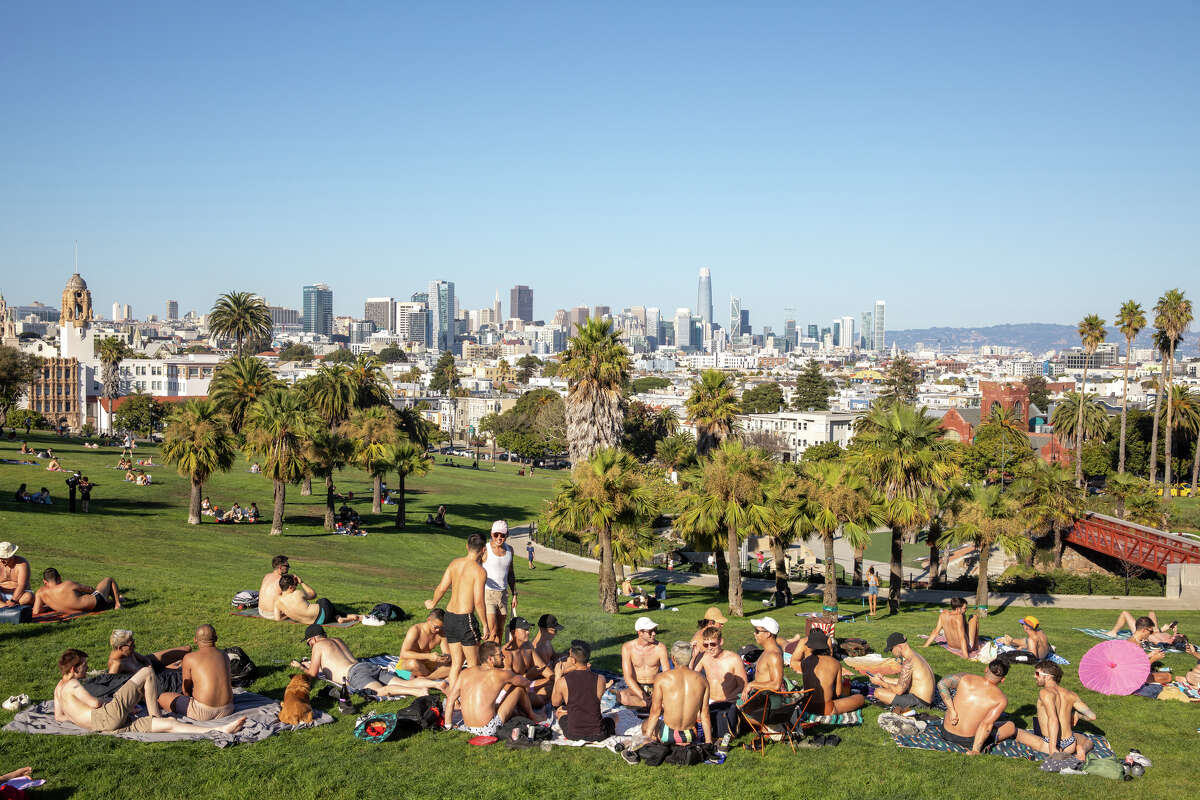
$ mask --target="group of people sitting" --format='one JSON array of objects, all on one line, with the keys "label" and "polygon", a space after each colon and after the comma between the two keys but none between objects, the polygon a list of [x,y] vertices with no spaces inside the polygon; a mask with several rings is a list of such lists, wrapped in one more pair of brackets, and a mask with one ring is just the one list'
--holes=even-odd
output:
[{"label": "group of people sitting", "polygon": [[260,512],[255,502],[251,502],[248,508],[243,508],[236,501],[227,509],[223,511],[217,506],[211,503],[210,497],[206,496],[201,500],[201,515],[212,517],[219,523],[257,523],[260,519]]},{"label": "group of people sitting", "polygon": [[53,505],[49,489],[43,486],[40,491],[31,493],[27,489],[27,484],[21,483],[15,493],[15,499],[20,502],[49,505]]},{"label": "group of people sitting", "polygon": [[286,555],[276,555],[272,560],[272,570],[263,576],[258,594],[258,611],[262,617],[276,621],[289,620],[299,623],[319,625],[358,621],[364,619],[361,615],[344,612],[338,609],[326,598],[317,598],[317,593],[297,575],[290,572],[290,561]]}]

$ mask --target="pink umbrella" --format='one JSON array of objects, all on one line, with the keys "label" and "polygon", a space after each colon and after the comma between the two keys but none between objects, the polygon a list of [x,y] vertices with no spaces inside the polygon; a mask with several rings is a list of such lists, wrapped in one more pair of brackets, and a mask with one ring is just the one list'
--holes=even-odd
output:
[{"label": "pink umbrella", "polygon": [[1130,695],[1144,684],[1150,673],[1150,663],[1147,655],[1138,644],[1127,640],[1111,640],[1095,645],[1082,658],[1079,665],[1079,678],[1085,687],[1107,695]]}]

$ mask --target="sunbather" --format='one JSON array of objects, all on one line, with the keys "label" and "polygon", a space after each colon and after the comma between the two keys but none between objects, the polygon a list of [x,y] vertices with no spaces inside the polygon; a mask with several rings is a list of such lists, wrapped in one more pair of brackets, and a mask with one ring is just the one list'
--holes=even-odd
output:
[{"label": "sunbather", "polygon": [[302,661],[292,661],[292,666],[302,669],[309,676],[322,678],[338,684],[345,684],[350,691],[384,697],[411,696],[426,696],[430,689],[445,691],[446,681],[414,676],[412,672],[405,670],[390,671],[378,665],[356,659],[342,639],[328,637],[321,625],[313,624],[305,629],[305,642],[311,649],[311,657]]},{"label": "sunbather", "polygon": [[950,608],[940,612],[934,628],[926,638],[922,646],[927,647],[933,644],[939,633],[943,635],[948,649],[967,659],[978,644],[978,630],[979,620],[978,615],[973,615],[968,619],[966,615],[967,601],[960,597],[950,598]]},{"label": "sunbather", "polygon": [[718,739],[729,732],[736,732],[738,719],[737,701],[749,680],[742,659],[734,652],[724,649],[722,629],[714,625],[707,628],[703,633],[700,659],[694,658],[690,666],[706,678],[709,684],[709,711]]},{"label": "sunbather", "polygon": [[505,667],[528,678],[531,682],[530,692],[532,704],[539,706],[544,705],[550,698],[553,687],[555,673],[553,668],[539,666],[535,660],[535,654],[529,635],[531,625],[524,617],[516,616],[508,623],[509,641],[501,648]]},{"label": "sunbather", "polygon": [[[827,635],[820,628],[810,628],[807,646],[811,654],[800,661],[799,670],[803,678],[803,688],[813,690],[805,702],[806,711],[818,715],[830,715],[846,713],[860,709],[866,702],[865,695],[849,693],[848,682],[843,680],[841,663],[831,656]],[[796,669],[796,663],[793,659],[792,667]]]},{"label": "sunbather", "polygon": [[1079,697],[1076,693],[1060,685],[1063,670],[1056,664],[1049,661],[1041,661],[1035,667],[1035,680],[1039,688],[1037,711],[1032,731],[1016,730],[1016,740],[1050,756],[1060,752],[1071,754],[1083,761],[1093,746],[1090,737],[1076,734],[1073,728],[1080,718],[1095,721],[1096,715]]},{"label": "sunbather", "polygon": [[0,542],[0,606],[5,607],[33,604],[34,596],[30,589],[30,565],[24,557],[17,556],[18,546],[9,542]]},{"label": "sunbather", "polygon": [[935,676],[928,663],[909,645],[906,637],[900,633],[891,633],[886,641],[885,650],[898,659],[902,669],[898,675],[892,676],[870,674],[869,679],[877,688],[874,693],[875,699],[884,704],[895,707],[912,708],[928,707],[932,705],[935,688]]},{"label": "sunbather", "polygon": [[285,618],[306,624],[318,624],[350,622],[361,620],[361,615],[339,611],[327,598],[320,598],[314,603],[310,603],[303,592],[299,590],[300,582],[296,575],[286,574],[280,577],[278,582],[280,593],[274,604],[274,613],[270,618],[280,620]]},{"label": "sunbather", "polygon": [[111,577],[104,578],[94,587],[88,586],[71,581],[64,581],[56,569],[48,567],[43,573],[43,584],[35,593],[32,613],[36,615],[48,610],[63,613],[75,613],[121,609],[121,600],[118,587]]},{"label": "sunbather", "polygon": [[[261,616],[269,618],[273,618],[276,601],[280,594],[279,581],[280,577],[290,572],[290,564],[288,558],[284,555],[276,555],[272,560],[272,570],[265,575],[260,584],[258,609]],[[305,600],[313,600],[316,596],[315,591],[297,576],[299,582],[297,591],[303,595]]]},{"label": "sunbather", "polygon": [[1141,643],[1145,642],[1156,645],[1171,646],[1181,641],[1184,637],[1177,632],[1178,625],[1175,621],[1164,627],[1160,628],[1155,611],[1150,611],[1144,616],[1135,619],[1129,612],[1122,610],[1115,625],[1107,632],[1110,637],[1117,637],[1122,630],[1128,629],[1131,633],[1131,638]]},{"label": "sunbather", "polygon": [[111,648],[107,663],[107,672],[111,674],[132,674],[146,666],[152,667],[157,673],[167,668],[178,667],[183,658],[192,650],[190,646],[183,646],[146,654],[138,653],[135,648],[134,631],[119,629],[112,632],[109,642]]},{"label": "sunbather", "polygon": [[537,721],[543,721],[543,716],[534,711],[528,696],[529,680],[504,667],[500,646],[491,641],[484,641],[479,647],[480,664],[459,673],[457,680],[449,687],[444,712],[445,726],[449,729],[452,725],[452,718],[456,705],[460,708],[462,716],[462,728],[473,735],[494,736],[501,726],[517,713]]},{"label": "sunbather", "polygon": [[196,629],[194,640],[196,649],[185,654],[181,660],[182,682],[182,693],[163,692],[157,700],[161,708],[198,721],[209,721],[231,715],[234,709],[231,667],[229,658],[224,651],[216,647],[217,635],[213,626],[205,624]]},{"label": "sunbather", "polygon": [[[618,699],[621,704],[633,708],[644,708],[650,705],[653,683],[659,674],[670,669],[670,660],[666,646],[656,639],[658,625],[648,617],[642,616],[635,623],[636,638],[624,643],[621,648],[622,673],[627,687],[619,692]],[[690,658],[690,644],[689,657],[684,659],[685,666]]]},{"label": "sunbather", "polygon": [[[451,660],[443,633],[445,612],[439,608],[431,609],[425,621],[412,625],[406,633],[400,651],[401,667],[419,676],[440,679],[446,678],[450,673]],[[441,649],[440,653],[433,653],[435,647]]]},{"label": "sunbather", "polygon": [[1028,614],[1018,621],[1026,635],[1022,637],[1002,636],[996,641],[1019,649],[1003,653],[997,657],[1009,663],[1034,664],[1046,658],[1052,650],[1046,634],[1041,628],[1039,618]]},{"label": "sunbather", "polygon": [[987,667],[983,676],[967,673],[959,673],[945,677],[938,684],[937,689],[947,709],[943,726],[934,728],[945,741],[968,749],[968,755],[979,755],[984,748],[1015,735],[1016,727],[1012,722],[1001,718],[1007,706],[1007,698],[999,688],[1007,676],[1009,665],[995,659]]},{"label": "sunbather", "polygon": [[771,617],[764,617],[760,619],[752,619],[755,644],[763,650],[755,665],[754,679],[746,684],[740,699],[744,702],[756,689],[776,692],[782,690],[784,677],[783,672],[784,663],[783,651],[778,642],[779,627],[778,622]]},{"label": "sunbather", "polygon": [[686,666],[691,654],[690,641],[682,640],[674,643],[670,653],[675,666],[659,674],[654,680],[650,695],[649,713],[642,727],[642,735],[666,743],[684,744],[692,742],[698,722],[707,742],[713,742],[712,724],[709,710],[710,688],[704,677]]}]

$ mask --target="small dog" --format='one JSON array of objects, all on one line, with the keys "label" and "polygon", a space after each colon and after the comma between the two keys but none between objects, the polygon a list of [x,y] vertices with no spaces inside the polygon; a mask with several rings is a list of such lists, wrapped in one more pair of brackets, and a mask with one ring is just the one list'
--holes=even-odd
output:
[{"label": "small dog", "polygon": [[312,685],[312,678],[300,672],[292,677],[286,689],[281,709],[278,715],[280,722],[291,725],[306,724],[311,724],[313,720],[312,707],[309,699]]}]

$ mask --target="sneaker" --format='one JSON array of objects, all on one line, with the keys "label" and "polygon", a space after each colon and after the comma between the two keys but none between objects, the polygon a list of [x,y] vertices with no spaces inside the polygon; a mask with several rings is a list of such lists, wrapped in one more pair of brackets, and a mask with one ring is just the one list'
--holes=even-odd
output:
[{"label": "sneaker", "polygon": [[1131,749],[1125,760],[1127,762],[1139,764],[1144,767],[1151,767],[1153,762],[1135,749]]},{"label": "sneaker", "polygon": [[16,711],[19,707],[19,696],[11,696],[0,705],[4,710],[11,711]]},{"label": "sneaker", "polygon": [[620,756],[628,765],[636,765],[639,763],[640,759],[635,751],[625,749],[620,752]]},{"label": "sneaker", "polygon": [[386,621],[378,617],[368,616],[362,617],[361,623],[366,626],[384,626]]},{"label": "sneaker", "polygon": [[1064,775],[1086,775],[1087,773],[1083,770],[1079,768],[1071,767],[1065,767],[1057,772],[1057,774]]},{"label": "sneaker", "polygon": [[918,734],[921,730],[915,721],[896,714],[885,712],[879,716],[877,721],[879,726],[894,737],[897,736],[912,736]]}]

